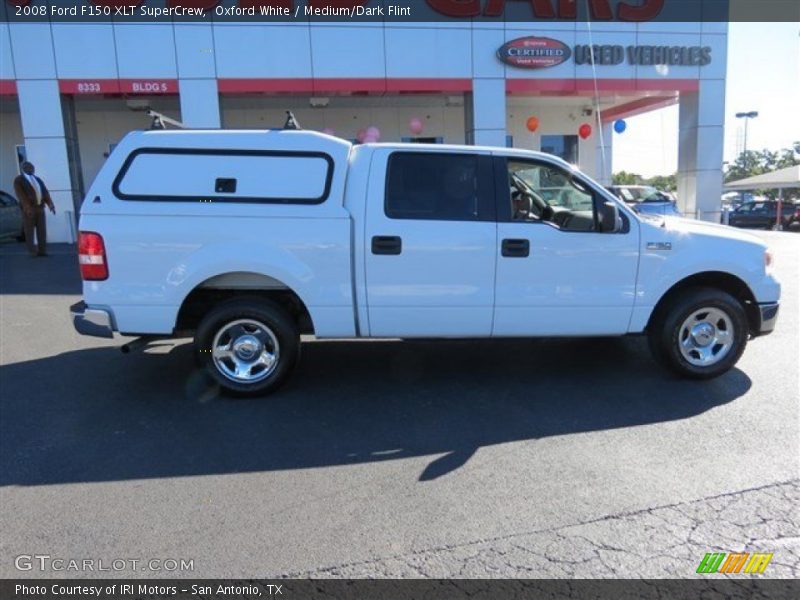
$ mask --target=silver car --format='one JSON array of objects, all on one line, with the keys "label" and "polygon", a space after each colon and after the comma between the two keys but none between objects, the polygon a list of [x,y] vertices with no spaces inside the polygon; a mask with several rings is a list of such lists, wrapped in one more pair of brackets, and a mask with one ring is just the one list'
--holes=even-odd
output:
[{"label": "silver car", "polygon": [[4,191],[0,191],[0,239],[5,239],[11,237],[18,239],[22,238],[22,216],[18,201],[14,196]]}]

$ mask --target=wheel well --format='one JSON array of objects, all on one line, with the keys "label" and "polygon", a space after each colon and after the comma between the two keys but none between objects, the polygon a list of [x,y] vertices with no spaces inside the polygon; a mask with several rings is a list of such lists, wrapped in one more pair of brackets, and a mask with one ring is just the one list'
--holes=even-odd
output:
[{"label": "wheel well", "polygon": [[694,274],[674,284],[661,298],[652,312],[647,326],[648,330],[654,321],[665,309],[676,295],[690,288],[703,287],[715,288],[727,292],[736,298],[742,305],[748,318],[748,322],[751,332],[757,331],[760,325],[760,314],[756,300],[749,286],[742,280],[736,276],[729,273],[713,271]]},{"label": "wheel well", "polygon": [[[233,298],[244,298],[269,300],[283,307],[294,319],[301,334],[314,334],[313,323],[306,305],[294,291],[277,280],[251,273],[246,274],[228,274],[215,277],[205,281],[193,289],[184,300],[179,310],[175,327],[175,332],[191,332],[195,330],[202,319],[212,308],[221,302]],[[234,287],[219,287],[213,282],[222,282]],[[250,285],[257,287],[245,287],[240,284],[246,281]],[[259,276],[265,285],[259,285]],[[209,288],[209,282],[214,286]]]}]

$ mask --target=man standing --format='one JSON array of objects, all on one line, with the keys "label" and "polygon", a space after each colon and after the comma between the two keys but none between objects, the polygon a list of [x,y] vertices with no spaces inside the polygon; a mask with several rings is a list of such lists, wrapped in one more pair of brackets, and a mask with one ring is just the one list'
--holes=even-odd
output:
[{"label": "man standing", "polygon": [[[52,214],[55,214],[55,208],[49,193],[42,179],[34,174],[35,169],[32,163],[26,161],[21,164],[22,173],[14,179],[14,188],[23,216],[23,226],[28,250],[31,256],[46,256],[46,220],[44,210],[46,204]],[[38,246],[38,253],[34,244],[34,231],[35,229]]]}]

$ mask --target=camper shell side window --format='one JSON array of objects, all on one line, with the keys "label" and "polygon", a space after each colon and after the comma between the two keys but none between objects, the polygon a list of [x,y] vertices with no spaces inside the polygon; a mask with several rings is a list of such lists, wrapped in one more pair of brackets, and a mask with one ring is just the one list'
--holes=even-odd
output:
[{"label": "camper shell side window", "polygon": [[330,155],[320,152],[212,149],[175,148],[138,148],[127,157],[113,183],[113,192],[120,200],[145,201],[225,202],[300,204],[316,204],[324,202],[330,194],[334,163]]}]

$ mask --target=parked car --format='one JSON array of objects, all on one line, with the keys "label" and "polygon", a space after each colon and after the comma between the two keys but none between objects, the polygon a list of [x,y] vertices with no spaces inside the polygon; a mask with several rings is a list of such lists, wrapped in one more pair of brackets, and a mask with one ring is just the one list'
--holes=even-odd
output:
[{"label": "parked car", "polygon": [[12,237],[19,239],[22,234],[22,217],[20,208],[17,199],[7,192],[0,191],[0,239]]},{"label": "parked car", "polygon": [[[778,202],[774,200],[747,202],[730,212],[728,224],[735,227],[769,229],[777,228],[777,208]],[[800,205],[791,201],[781,202],[781,229],[796,228],[800,220]]]},{"label": "parked car", "polygon": [[642,218],[597,183],[553,155],[509,148],[414,144],[353,144],[337,138],[307,131],[192,131],[132,132],[125,137],[94,180],[80,214],[79,257],[84,299],[71,307],[74,326],[81,334],[143,336],[122,348],[131,349],[157,337],[193,335],[196,359],[224,390],[240,395],[263,395],[285,382],[298,361],[301,333],[322,338],[458,338],[647,335],[655,358],[684,377],[716,377],[735,365],[751,337],[769,333],[775,327],[781,287],[770,272],[771,255],[762,239],[728,227],[685,219],[652,220]]},{"label": "parked car", "polygon": [[800,202],[794,202],[793,205],[795,210],[793,214],[787,219],[787,222],[784,228],[793,231],[800,231]]},{"label": "parked car", "polygon": [[623,201],[634,210],[640,213],[670,216],[683,216],[677,208],[676,201],[668,193],[660,191],[654,187],[642,185],[615,185],[607,187],[616,197]]},{"label": "parked car", "polygon": [[728,192],[721,195],[721,206],[723,210],[729,209],[732,210],[744,203],[763,199],[756,196],[751,192],[743,191],[735,191],[733,192]]}]

